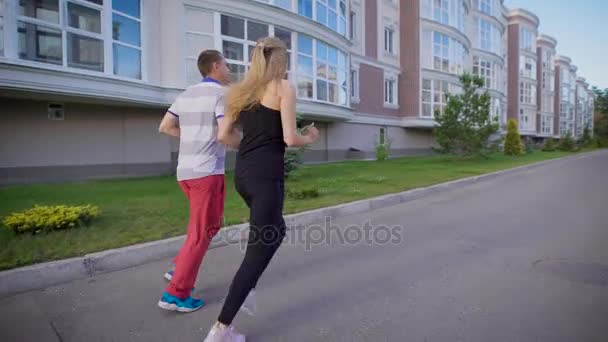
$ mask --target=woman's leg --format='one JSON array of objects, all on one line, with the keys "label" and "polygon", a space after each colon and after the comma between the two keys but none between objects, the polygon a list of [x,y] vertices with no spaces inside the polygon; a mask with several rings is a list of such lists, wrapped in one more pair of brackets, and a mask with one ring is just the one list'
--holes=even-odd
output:
[{"label": "woman's leg", "polygon": [[245,187],[251,199],[251,216],[249,240],[244,259],[231,284],[227,298],[218,320],[221,324],[230,325],[236,314],[250,291],[254,287],[283,240],[286,228],[282,215],[283,200],[282,187],[278,180],[263,180],[245,180]]}]

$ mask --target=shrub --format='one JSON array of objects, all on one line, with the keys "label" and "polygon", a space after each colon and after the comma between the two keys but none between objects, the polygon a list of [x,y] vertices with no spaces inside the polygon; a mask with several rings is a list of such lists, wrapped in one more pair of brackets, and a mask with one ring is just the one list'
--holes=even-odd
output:
[{"label": "shrub", "polygon": [[[302,157],[303,153],[306,151],[306,147],[301,147],[294,150],[290,150],[286,151],[284,158],[284,166],[285,178],[287,178],[303,164]],[[301,133],[301,129],[303,126],[303,119],[301,113],[296,113],[296,124],[298,133]]]},{"label": "shrub", "polygon": [[550,138],[548,138],[545,142],[543,147],[542,150],[543,151],[548,152],[552,152],[556,150],[554,139]]},{"label": "shrub", "polygon": [[299,200],[312,198],[316,198],[320,195],[317,189],[310,189],[296,190],[286,189],[286,196],[291,199]]},{"label": "shrub", "polygon": [[19,212],[13,213],[3,219],[3,223],[11,230],[16,233],[24,233],[28,232],[34,234],[51,231],[77,227],[84,224],[88,224],[94,218],[100,215],[100,211],[98,207],[89,205],[83,206],[67,206],[63,205],[57,206],[36,206],[23,212]]},{"label": "shrub", "polygon": [[504,151],[505,155],[518,155],[522,154],[522,150],[523,146],[520,136],[518,132],[518,124],[516,120],[510,119],[507,126],[507,133],[505,138]]},{"label": "shrub", "polygon": [[388,159],[390,152],[390,143],[387,143],[383,144],[377,144],[375,148],[375,153],[377,162],[378,161],[383,161]]},{"label": "shrub", "polygon": [[558,149],[561,151],[565,151],[567,152],[574,151],[575,147],[575,143],[570,134],[568,134],[560,139]]}]

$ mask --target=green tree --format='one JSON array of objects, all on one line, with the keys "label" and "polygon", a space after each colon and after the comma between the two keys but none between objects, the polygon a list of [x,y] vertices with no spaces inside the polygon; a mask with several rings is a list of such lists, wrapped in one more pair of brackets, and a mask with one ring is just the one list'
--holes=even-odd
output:
[{"label": "green tree", "polygon": [[559,150],[569,152],[575,150],[575,143],[571,135],[569,134],[568,134],[560,139],[558,148]]},{"label": "green tree", "polygon": [[600,90],[594,87],[593,90],[596,94],[595,103],[595,110],[598,115],[595,122],[594,127],[594,135],[596,140],[599,147],[608,147],[608,89]]},{"label": "green tree", "polygon": [[542,149],[542,151],[548,152],[552,152],[556,150],[554,139],[550,138],[548,138],[544,143],[544,145]]},{"label": "green tree", "polygon": [[518,130],[518,122],[513,119],[509,119],[507,126],[507,133],[505,138],[504,151],[505,155],[518,155],[522,154],[522,147],[523,145]]},{"label": "green tree", "polygon": [[490,104],[491,98],[487,91],[483,90],[483,78],[468,74],[464,74],[459,78],[463,91],[459,94],[446,94],[447,104],[443,113],[435,112],[435,120],[437,124],[434,130],[434,135],[439,146],[439,152],[461,155],[469,155],[480,154],[489,148],[488,142],[491,136],[498,131],[498,122],[490,117]]},{"label": "green tree", "polygon": [[590,130],[588,124],[586,124],[583,130],[582,136],[580,140],[580,145],[586,147],[590,145],[592,141]]}]

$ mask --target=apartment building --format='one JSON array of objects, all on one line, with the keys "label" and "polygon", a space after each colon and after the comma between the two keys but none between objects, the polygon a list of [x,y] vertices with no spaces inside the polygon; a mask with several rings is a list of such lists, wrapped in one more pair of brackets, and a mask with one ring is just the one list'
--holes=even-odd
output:
[{"label": "apartment building", "polygon": [[517,120],[519,124],[519,131],[522,136],[536,136],[537,102],[537,91],[538,85],[536,40],[538,36],[539,18],[531,12],[521,9],[511,9],[508,14],[508,118]]},{"label": "apartment building", "polygon": [[[315,121],[322,137],[304,154],[306,163],[373,158],[376,144],[391,142],[393,156],[428,153],[433,145],[434,113],[443,111],[447,103],[446,94],[460,92],[459,75],[468,71],[482,77],[492,98],[490,112],[504,128],[508,117],[519,120],[521,134],[542,138],[575,131],[576,73],[568,59],[555,57],[556,39],[538,34],[539,18],[523,9],[508,10],[502,0],[67,0],[0,0],[0,101],[7,114],[0,119],[0,183],[67,180],[97,177],[120,177],[170,173],[174,168],[179,143],[157,133],[157,126],[169,105],[184,88],[201,81],[195,62],[200,51],[213,48],[224,52],[235,82],[244,76],[250,62],[250,53],[258,38],[270,35],[284,40],[290,55],[288,77],[297,89],[297,110],[306,121]],[[590,97],[584,98],[583,86],[580,91],[581,114]]]},{"label": "apartment building", "polygon": [[554,137],[554,129],[556,117],[555,110],[555,61],[554,63],[556,52],[557,40],[547,35],[542,34],[538,36],[536,43],[537,45],[537,100],[536,98],[538,112],[536,118],[536,132],[539,137],[547,138]]}]

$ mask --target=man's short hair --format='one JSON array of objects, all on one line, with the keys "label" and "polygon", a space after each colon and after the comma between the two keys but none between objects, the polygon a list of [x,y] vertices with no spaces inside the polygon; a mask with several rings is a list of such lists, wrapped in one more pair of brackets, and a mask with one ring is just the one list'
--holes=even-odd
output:
[{"label": "man's short hair", "polygon": [[197,62],[198,68],[202,76],[205,77],[211,72],[213,68],[213,64],[219,62],[224,58],[221,52],[214,50],[204,50],[199,54]]}]

